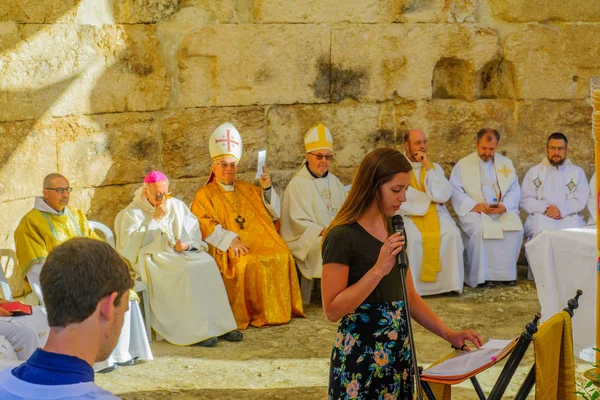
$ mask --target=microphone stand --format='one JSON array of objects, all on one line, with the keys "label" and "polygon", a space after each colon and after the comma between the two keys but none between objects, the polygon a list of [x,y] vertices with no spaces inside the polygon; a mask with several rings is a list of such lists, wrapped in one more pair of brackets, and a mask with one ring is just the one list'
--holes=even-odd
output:
[{"label": "microphone stand", "polygon": [[[424,400],[423,391],[421,384],[420,373],[419,367],[417,361],[416,348],[415,348],[411,316],[406,287],[406,275],[408,266],[406,262],[401,261],[401,258],[399,254],[398,263],[401,275],[402,295],[407,318],[407,324],[410,348],[411,348],[411,361],[416,388],[417,400]],[[401,216],[397,215],[392,218],[392,226],[394,232],[399,232],[406,237],[403,221]]]}]

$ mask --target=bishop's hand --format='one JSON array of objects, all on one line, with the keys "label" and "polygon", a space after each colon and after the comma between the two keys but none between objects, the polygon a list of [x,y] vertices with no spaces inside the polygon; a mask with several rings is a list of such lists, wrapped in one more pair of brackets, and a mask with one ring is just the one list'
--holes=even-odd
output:
[{"label": "bishop's hand", "polygon": [[235,239],[231,242],[230,249],[233,250],[235,256],[238,257],[244,255],[245,255],[250,251],[249,247],[244,244],[238,235]]},{"label": "bishop's hand", "polygon": [[267,169],[266,166],[263,166],[263,172],[259,178],[259,182],[262,188],[265,189],[269,188],[271,185],[271,179]]},{"label": "bishop's hand", "polygon": [[[7,317],[12,316],[12,312],[4,309],[5,308],[0,307],[0,317]],[[0,300],[0,304],[9,303],[9,301],[1,299]]]}]

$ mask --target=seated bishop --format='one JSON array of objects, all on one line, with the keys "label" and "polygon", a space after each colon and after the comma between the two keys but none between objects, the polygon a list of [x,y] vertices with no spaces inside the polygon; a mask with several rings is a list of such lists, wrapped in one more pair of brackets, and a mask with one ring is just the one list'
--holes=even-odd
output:
[{"label": "seated bishop", "polygon": [[588,225],[596,225],[597,202],[597,198],[598,194],[596,191],[596,174],[595,171],[589,183],[589,187],[590,191],[587,202],[587,207],[589,214]]},{"label": "seated bishop", "polygon": [[[27,280],[38,299],[43,305],[43,297],[40,284],[40,276],[43,265],[49,252],[60,244],[74,237],[86,237],[96,239],[100,239],[88,225],[88,221],[83,211],[69,206],[70,194],[72,190],[67,179],[60,174],[52,173],[45,177],[43,184],[43,196],[35,197],[34,208],[23,217],[14,234],[17,258],[23,275]],[[144,326],[141,311],[137,299],[131,299],[129,310],[125,314],[125,319],[118,343],[113,352],[107,360],[93,366],[97,370],[111,371],[119,365],[126,366],[134,364],[136,359],[149,361],[153,359],[145,329],[136,329]]]},{"label": "seated bishop", "polygon": [[281,235],[288,245],[296,261],[298,268],[301,273],[301,288],[303,301],[306,305],[310,302],[312,279],[321,278],[322,264],[321,248],[322,234],[344,202],[347,193],[345,187],[335,175],[330,172],[333,144],[332,134],[323,124],[319,124],[308,131],[304,138],[306,153],[306,159],[289,183],[283,195],[281,214]]},{"label": "seated bishop", "polygon": [[256,327],[289,323],[292,316],[304,316],[300,291],[294,259],[288,247],[278,233],[273,221],[279,218],[279,198],[272,187],[269,174],[264,170],[260,178],[260,187],[235,179],[238,165],[242,154],[242,139],[236,128],[230,123],[224,123],[211,134],[209,141],[209,149],[212,162],[212,170],[207,183],[197,191],[190,210],[198,217],[203,236],[209,245],[209,253],[214,257],[221,272],[238,328],[244,329],[251,325]]},{"label": "seated bishop", "polygon": [[410,186],[406,192],[406,200],[398,212],[404,217],[407,241],[406,249],[416,291],[422,296],[454,291],[461,294],[463,288],[464,270],[463,254],[464,250],[460,232],[445,205],[450,199],[452,192],[450,185],[440,165],[430,161],[427,152],[427,137],[421,130],[411,130],[405,135],[404,142],[406,155],[413,167]]},{"label": "seated bishop", "polygon": [[589,192],[588,182],[583,169],[573,164],[567,156],[568,150],[568,139],[563,133],[555,132],[548,137],[546,148],[546,155],[541,163],[529,169],[522,183],[520,206],[528,215],[524,226],[526,239],[529,240],[545,230],[556,230],[580,227],[586,225],[582,213],[587,204]]},{"label": "seated bishop", "polygon": [[152,327],[155,332],[172,344],[181,345],[197,344],[211,348],[218,343],[218,337],[231,341],[239,341],[243,336],[237,329],[220,273],[214,259],[207,253],[208,247],[202,238],[197,219],[182,201],[170,197],[168,177],[158,171],[153,171],[145,177],[143,186],[137,190],[131,204],[116,216],[117,250],[132,263],[135,271],[148,284]]},{"label": "seated bishop", "polygon": [[452,190],[451,204],[458,215],[463,235],[463,241],[465,248],[465,283],[473,288],[481,284],[502,283],[512,285],[516,284],[517,271],[516,266],[523,238],[523,228],[518,211],[520,192],[519,182],[512,161],[506,157],[496,152],[500,139],[500,133],[493,129],[482,129],[477,134],[476,151],[461,159],[453,168],[450,179]]}]

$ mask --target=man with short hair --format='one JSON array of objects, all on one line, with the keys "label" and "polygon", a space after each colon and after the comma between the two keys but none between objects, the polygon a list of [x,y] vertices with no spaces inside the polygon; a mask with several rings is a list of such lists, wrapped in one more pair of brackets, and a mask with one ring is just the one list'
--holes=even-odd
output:
[{"label": "man with short hair", "polygon": [[421,130],[413,129],[406,133],[404,139],[405,153],[413,168],[410,185],[406,192],[406,199],[398,213],[404,216],[407,241],[406,249],[416,291],[421,295],[431,295],[453,291],[461,293],[463,289],[464,277],[463,244],[460,232],[445,205],[450,200],[452,189],[440,165],[429,160],[427,152],[427,137]]},{"label": "man with short hair", "polygon": [[273,221],[279,219],[279,199],[271,184],[271,178],[266,170],[259,178],[260,187],[236,179],[237,166],[242,154],[242,138],[234,126],[227,122],[216,128],[209,138],[209,149],[212,161],[211,174],[206,185],[198,190],[190,209],[198,218],[203,236],[209,245],[209,253],[214,257],[221,272],[238,328],[245,329],[250,325],[257,327],[288,323],[293,315],[303,316],[302,301],[294,259],[289,249],[277,231]]},{"label": "man with short hair", "polygon": [[153,171],[145,177],[143,186],[137,190],[132,203],[118,214],[115,221],[115,228],[117,235],[117,250],[131,262],[135,270],[148,285],[152,326],[154,330],[169,342],[178,345],[198,344],[205,347],[214,347],[218,342],[218,337],[231,341],[240,341],[243,335],[237,329],[220,272],[215,261],[207,252],[208,246],[202,239],[197,219],[182,201],[170,197],[168,178],[162,172]]},{"label": "man with short hair", "polygon": [[301,274],[301,291],[304,305],[310,303],[313,279],[321,277],[322,267],[321,244],[323,232],[335,216],[345,200],[347,192],[344,186],[337,177],[330,172],[331,160],[333,156],[333,140],[330,131],[321,123],[307,131],[304,139],[306,154],[306,159],[287,186],[283,196],[281,215],[281,235],[288,245],[296,261],[297,266]]},{"label": "man with short hair", "polygon": [[511,160],[496,152],[500,139],[500,133],[494,129],[481,129],[477,134],[476,151],[461,159],[452,170],[450,181],[452,189],[452,205],[458,215],[463,234],[463,242],[466,250],[465,283],[472,287],[485,283],[502,282],[511,285],[516,284],[516,265],[523,238],[523,228],[518,212],[520,193],[518,178]]},{"label": "man with short hair", "polygon": [[[89,226],[88,221],[83,211],[69,206],[70,194],[72,190],[67,179],[59,174],[53,173],[46,176],[44,180],[43,196],[35,197],[34,208],[25,215],[20,222],[14,234],[17,258],[22,269],[22,275],[26,277],[40,302],[44,304],[43,291],[40,285],[40,274],[48,253],[54,248],[69,239],[77,237],[86,237],[99,240],[99,238]],[[143,326],[143,321],[138,302],[132,299],[126,318],[122,339],[111,356],[103,364],[95,366],[108,372],[120,365],[126,366],[135,364],[134,359],[153,360],[145,330],[139,329],[129,329],[133,326]]]},{"label": "man with short hair", "polygon": [[580,227],[584,226],[585,222],[581,212],[586,206],[589,193],[588,182],[583,169],[573,164],[568,157],[568,139],[563,133],[555,132],[548,136],[546,148],[546,155],[541,163],[529,169],[522,183],[520,206],[528,215],[524,225],[526,239],[529,240],[545,230],[556,230]]},{"label": "man with short hair", "polygon": [[47,311],[50,328],[49,338],[43,349],[37,349],[25,364],[13,369],[6,369],[0,372],[0,398],[4,400],[33,399],[115,399],[119,398],[95,385],[93,364],[108,357],[117,343],[129,303],[129,291],[134,285],[128,266],[110,245],[97,240],[86,238],[76,238],[67,241],[53,249],[48,255],[40,276],[41,287]]}]

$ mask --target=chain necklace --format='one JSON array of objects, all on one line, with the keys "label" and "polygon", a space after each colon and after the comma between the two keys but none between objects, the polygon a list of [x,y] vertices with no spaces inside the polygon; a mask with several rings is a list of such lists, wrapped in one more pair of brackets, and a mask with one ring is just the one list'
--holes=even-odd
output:
[{"label": "chain necklace", "polygon": [[330,187],[329,174],[325,179],[327,182],[327,190],[321,191],[316,183],[317,179],[312,179],[314,185],[320,197],[327,209],[329,214],[333,218],[337,214],[338,210],[336,207],[332,207],[331,200],[332,195]]},{"label": "chain necklace", "polygon": [[223,197],[230,206],[233,209],[234,213],[238,214],[234,221],[237,223],[240,229],[244,229],[245,218],[242,217],[239,212],[239,200],[236,192],[234,187],[233,193],[235,198],[235,207],[233,204],[225,195],[226,192],[223,190],[221,190]]}]

